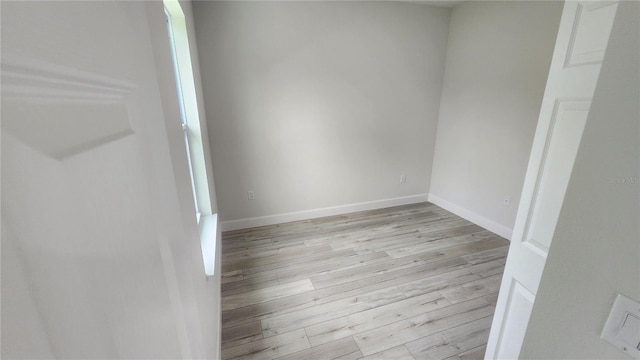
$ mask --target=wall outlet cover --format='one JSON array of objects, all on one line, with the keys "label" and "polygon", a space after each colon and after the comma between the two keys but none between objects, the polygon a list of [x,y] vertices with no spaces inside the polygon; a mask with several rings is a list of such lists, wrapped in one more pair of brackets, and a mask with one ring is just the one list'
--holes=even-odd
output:
[{"label": "wall outlet cover", "polygon": [[640,359],[640,303],[620,294],[618,294],[604,328],[600,337],[635,359]]}]

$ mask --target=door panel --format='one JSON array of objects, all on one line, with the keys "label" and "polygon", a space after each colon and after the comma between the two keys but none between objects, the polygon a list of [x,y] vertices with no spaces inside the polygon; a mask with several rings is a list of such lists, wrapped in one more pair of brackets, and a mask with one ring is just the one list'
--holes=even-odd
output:
[{"label": "door panel", "polygon": [[577,4],[574,27],[573,26],[565,63],[565,67],[577,66],[592,63],[601,63],[603,59],[609,37],[610,29],[616,13],[617,7],[617,2],[613,1],[595,1],[593,2],[585,2]]},{"label": "door panel", "polygon": [[[32,334],[45,334],[52,358],[199,358],[198,326],[189,327],[188,316],[197,319],[196,298],[191,280],[196,273],[204,279],[198,238],[188,235],[196,232],[195,224],[183,223],[177,186],[189,186],[188,181],[177,185],[168,138],[182,136],[178,121],[172,134],[167,128],[157,78],[158,59],[154,57],[148,18],[156,19],[163,26],[162,4],[157,2],[9,2],[2,3],[2,247],[8,246],[19,257],[6,268],[2,252],[2,312],[20,313],[37,309],[28,325],[2,322],[2,333],[19,332],[2,344],[2,358],[34,358],[29,345],[35,341]],[[26,278],[25,289],[17,292],[4,286]]]},{"label": "door panel", "polygon": [[546,256],[549,248],[557,220],[580,141],[588,112],[589,102],[579,102],[557,101],[553,114],[552,123],[548,135],[538,180],[536,184],[536,196],[529,215],[524,236],[522,240],[530,246],[539,250],[540,255]]},{"label": "door panel", "polygon": [[524,314],[530,315],[532,310],[535,295],[530,292],[521,284],[517,280],[513,279],[509,291],[510,296],[505,316],[505,328],[502,334],[500,341],[503,345],[495,356],[500,359],[517,359],[520,349],[519,344],[523,343],[526,329],[520,322]]},{"label": "door panel", "polygon": [[485,357],[489,359],[510,359],[518,357],[548,253],[552,243],[556,226],[588,114],[590,104],[597,82],[602,61],[617,8],[617,1],[566,1],[564,7],[539,118],[513,234]]}]

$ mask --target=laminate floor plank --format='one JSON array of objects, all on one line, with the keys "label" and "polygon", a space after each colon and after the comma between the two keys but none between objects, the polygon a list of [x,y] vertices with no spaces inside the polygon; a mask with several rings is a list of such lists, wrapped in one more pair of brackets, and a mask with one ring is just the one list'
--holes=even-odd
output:
[{"label": "laminate floor plank", "polygon": [[234,270],[236,271],[232,271],[226,272],[221,274],[221,282],[222,284],[234,282],[243,280],[244,278],[242,270]]},{"label": "laminate floor plank", "polygon": [[459,354],[457,358],[460,360],[474,360],[483,359],[486,351],[486,345],[483,345],[473,349],[465,352],[461,354]]},{"label": "laminate floor plank", "polygon": [[365,356],[373,354],[417,339],[421,337],[429,335],[446,330],[459,325],[493,314],[494,308],[487,302],[480,298],[476,298],[462,303],[452,305],[447,307],[422,314],[368,331],[354,336],[356,342]]},{"label": "laminate floor plank", "polygon": [[284,357],[279,358],[276,360],[313,360],[317,359],[330,360],[345,360],[349,359],[356,360],[362,358],[362,354],[352,337],[347,337],[322,345],[309,348]]},{"label": "laminate floor plank", "polygon": [[508,241],[430,203],[421,203],[267,226],[223,232],[221,277],[222,359],[274,359],[283,360],[306,359],[401,359],[466,359],[483,356],[508,249]]},{"label": "laminate floor plank", "polygon": [[280,298],[273,299],[258,304],[254,304],[222,312],[222,328],[240,325],[245,323],[272,317],[310,307],[318,307],[326,303],[358,294],[363,293],[361,285],[356,282],[351,282],[312,291]]},{"label": "laminate floor plank", "polygon": [[402,300],[385,305],[373,308],[319,323],[306,327],[307,334],[311,345],[314,346],[322,344],[344,337],[353,335],[420,314],[426,312],[451,305],[452,304],[440,294],[435,292]]},{"label": "laminate floor plank", "polygon": [[461,256],[474,253],[474,252],[498,248],[504,248],[508,251],[508,247],[503,238],[495,238],[483,241],[480,241],[473,243],[458,245],[445,247],[440,249],[423,252],[418,255],[421,259],[426,261],[439,260],[452,257]]},{"label": "laminate floor plank", "polygon": [[[301,249],[304,251],[309,247],[302,241],[298,241],[285,244],[279,244],[275,246],[272,244],[258,248],[253,248],[246,250],[237,251],[229,254],[225,254],[225,261],[230,262],[228,261],[247,259],[254,259],[263,257],[267,257],[275,255],[281,255],[289,253],[300,253]],[[317,245],[321,247],[325,245]]]},{"label": "laminate floor plank", "polygon": [[368,293],[323,304],[323,312],[319,312],[314,308],[307,308],[262,320],[262,330],[265,337],[272,336],[325,321],[345,316],[365,310],[374,308],[398,301],[407,298],[397,288],[386,288]]},{"label": "laminate floor plank", "polygon": [[336,257],[326,261],[321,261],[314,263],[302,264],[297,267],[294,266],[290,268],[280,269],[277,272],[279,279],[294,279],[324,276],[341,271],[348,270],[371,265],[391,260],[389,256],[385,253],[370,253],[372,254],[354,255],[343,257]]},{"label": "laminate floor plank", "polygon": [[488,316],[452,328],[442,332],[427,336],[406,344],[406,346],[416,359],[442,360],[473,349],[486,343],[488,337],[492,319],[492,316]]},{"label": "laminate floor plank", "polygon": [[341,283],[359,280],[369,277],[380,275],[401,269],[403,269],[416,266],[423,263],[423,261],[417,257],[413,256],[400,259],[390,259],[367,266],[362,266],[324,275],[316,276],[311,277],[311,281],[316,288],[321,288]]},{"label": "laminate floor plank", "polygon": [[407,349],[404,345],[401,345],[375,354],[372,354],[361,359],[363,360],[392,360],[390,359],[397,360],[416,360],[412,355]]},{"label": "laminate floor plank", "polygon": [[426,243],[436,240],[445,238],[449,236],[443,230],[449,228],[465,226],[468,222],[461,219],[453,219],[443,223],[437,221],[428,227],[424,227],[412,229],[395,230],[391,232],[366,236],[358,239],[350,239],[352,243],[334,243],[330,244],[333,249],[348,248],[353,248],[356,252],[371,251],[386,251],[398,249]]},{"label": "laminate floor plank", "polygon": [[332,250],[328,245],[321,245],[310,250],[307,248],[298,249],[287,253],[274,254],[269,256],[259,257],[245,257],[237,259],[232,259],[228,260],[225,258],[222,265],[223,272],[226,272],[240,269],[249,268],[261,265],[269,264],[288,261],[295,262],[296,259],[301,260],[307,253],[311,252],[320,256],[324,256],[329,255]]},{"label": "laminate floor plank", "polygon": [[469,264],[460,258],[453,258],[440,261],[427,263],[418,263],[417,265],[410,267],[404,267],[386,272],[380,275],[362,278],[357,281],[364,286],[374,284],[384,284],[387,286],[391,286],[401,284],[419,278],[425,278],[462,268],[467,267]]},{"label": "laminate floor plank", "polygon": [[[223,312],[223,326],[235,326],[247,322],[272,317],[310,307],[317,306],[333,301],[363,294],[380,289],[399,285],[403,286],[403,292],[409,291],[404,286],[411,286],[413,281],[421,281],[420,290],[413,289],[413,295],[421,294],[430,291],[434,291],[460,284],[459,276],[467,276],[465,280],[469,281],[482,278],[478,275],[470,275],[475,266],[466,267],[466,263],[459,259],[451,259],[423,265],[417,268],[403,269],[405,271],[396,271],[360,281],[354,281],[340,284],[306,293],[290,296],[232,310]],[[450,280],[447,284],[446,279]]]},{"label": "laminate floor plank", "polygon": [[419,280],[411,281],[396,286],[405,296],[410,297],[426,294],[437,291],[441,291],[476,280],[483,278],[478,275],[474,274],[469,271],[469,268],[462,268],[460,269],[432,276],[420,278]]},{"label": "laminate floor plank", "polygon": [[502,275],[498,274],[493,276],[472,281],[452,288],[441,290],[440,293],[446,298],[453,303],[458,303],[485,295],[488,295],[497,292],[499,289]]},{"label": "laminate floor plank", "polygon": [[223,349],[226,348],[248,343],[253,341],[260,340],[264,338],[262,333],[261,324],[259,321],[253,321],[255,322],[248,323],[231,328],[228,328],[223,332],[221,341],[223,345]]},{"label": "laminate floor plank", "polygon": [[[402,227],[384,227],[378,231],[370,232],[358,232],[352,235],[340,237],[329,243],[334,250],[349,248],[380,250],[400,245],[412,238],[416,241],[422,241],[430,235],[433,238],[442,237],[439,232],[444,229],[469,224],[467,221],[459,218],[438,218],[434,219],[430,219],[420,226]],[[310,240],[306,244],[314,244]]]},{"label": "laminate floor plank", "polygon": [[223,295],[222,299],[222,311],[234,309],[253,304],[258,304],[267,301],[271,299],[314,290],[314,288],[310,280],[307,279],[285,284],[276,285],[262,289],[257,289],[242,293],[227,296]]},{"label": "laminate floor plank", "polygon": [[432,212],[428,212],[420,214],[400,217],[388,216],[380,217],[376,219],[369,219],[374,221],[368,221],[366,226],[359,226],[350,231],[335,231],[327,233],[323,236],[318,236],[314,239],[306,239],[308,245],[317,242],[323,243],[329,241],[336,242],[340,242],[346,239],[349,240],[347,244],[353,241],[360,240],[362,235],[366,233],[375,234],[382,234],[394,232],[410,232],[422,229],[425,230],[436,228],[445,223],[450,222],[469,223],[451,214],[439,214]]},{"label": "laminate floor plank", "polygon": [[496,236],[486,230],[469,234],[450,237],[444,237],[429,241],[424,241],[418,244],[412,244],[398,248],[387,250],[385,251],[392,257],[401,257],[414,254],[441,249],[454,245],[459,245],[473,243],[479,241],[483,241],[488,240]]},{"label": "laminate floor plank", "polygon": [[339,234],[351,229],[364,229],[368,227],[378,227],[382,224],[387,223],[396,225],[405,222],[412,224],[416,224],[418,219],[429,218],[440,215],[436,212],[428,211],[423,211],[403,212],[399,210],[392,214],[385,212],[364,212],[325,218],[325,220],[313,221],[315,220],[306,220],[284,224],[256,228],[247,230],[243,233],[236,233],[230,232],[225,234],[227,241],[241,239],[247,241],[251,241],[275,238],[281,241],[289,239],[299,239],[307,236],[316,237],[320,235],[324,235]]},{"label": "laminate floor plank", "polygon": [[248,343],[228,348],[222,350],[222,359],[226,360],[237,359],[274,359],[281,357],[306,349],[310,348],[305,331],[302,329],[277,336]]},{"label": "laminate floor plank", "polygon": [[498,292],[495,292],[495,293],[483,296],[482,298],[491,304],[495,306],[497,304]]},{"label": "laminate floor plank", "polygon": [[317,263],[323,263],[345,257],[359,255],[351,249],[344,249],[346,250],[317,253],[311,251],[297,261],[282,259],[279,261],[261,265],[257,265],[253,264],[249,267],[243,269],[243,274],[249,276],[253,274],[264,274],[271,270],[278,270],[282,269],[289,270],[294,268],[297,266],[306,266]]},{"label": "laminate floor plank", "polygon": [[504,271],[504,267],[506,258],[498,259],[470,266],[469,268],[471,272],[478,275],[482,277],[489,277],[497,275],[501,275]]},{"label": "laminate floor plank", "polygon": [[264,275],[249,277],[242,275],[242,280],[222,282],[221,286],[221,290],[224,296],[265,288],[280,284],[277,274],[264,274]]},{"label": "laminate floor plank", "polygon": [[471,264],[476,264],[485,263],[493,260],[502,259],[506,257],[508,251],[508,247],[505,246],[477,252],[472,254],[466,255],[461,256]]}]

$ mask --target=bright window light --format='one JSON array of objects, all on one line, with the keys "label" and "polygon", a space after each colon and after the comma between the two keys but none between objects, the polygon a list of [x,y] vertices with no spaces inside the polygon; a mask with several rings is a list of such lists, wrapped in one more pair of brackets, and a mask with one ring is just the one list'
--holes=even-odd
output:
[{"label": "bright window light", "polygon": [[217,233],[217,215],[213,214],[206,167],[202,134],[196,94],[188,36],[185,17],[178,0],[163,0],[174,69],[177,92],[179,99],[180,119],[184,135],[184,139],[187,152],[191,183],[197,221],[200,226],[200,231],[205,271],[206,275],[214,275],[215,254]]}]

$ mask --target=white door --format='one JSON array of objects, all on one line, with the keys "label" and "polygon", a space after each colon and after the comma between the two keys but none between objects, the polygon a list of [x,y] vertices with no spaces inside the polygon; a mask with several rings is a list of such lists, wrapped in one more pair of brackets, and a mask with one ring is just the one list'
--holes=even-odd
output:
[{"label": "white door", "polygon": [[517,217],[486,352],[485,359],[513,359],[518,358],[541,277],[552,240],[579,145],[617,8],[617,1],[567,1],[565,3],[533,144]]},{"label": "white door", "polygon": [[174,85],[162,2],[17,2],[2,2],[2,298],[2,357],[13,358],[205,358],[200,322],[195,306],[195,291],[205,283],[199,240],[191,201],[187,166],[174,86],[173,113],[162,95]]}]

